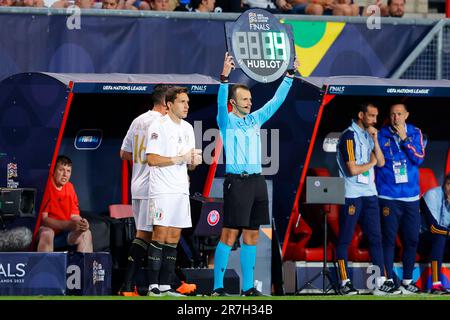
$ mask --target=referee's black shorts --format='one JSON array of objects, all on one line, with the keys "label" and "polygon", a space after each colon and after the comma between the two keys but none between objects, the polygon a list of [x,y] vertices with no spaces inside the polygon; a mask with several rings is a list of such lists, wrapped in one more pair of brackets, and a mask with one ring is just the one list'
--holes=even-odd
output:
[{"label": "referee's black shorts", "polygon": [[269,217],[268,198],[267,187],[264,176],[260,175],[250,175],[246,177],[242,177],[238,175],[233,175],[227,174],[223,185],[224,203],[224,214],[223,227],[232,228],[236,229],[241,228],[257,230],[262,225],[270,223]]}]

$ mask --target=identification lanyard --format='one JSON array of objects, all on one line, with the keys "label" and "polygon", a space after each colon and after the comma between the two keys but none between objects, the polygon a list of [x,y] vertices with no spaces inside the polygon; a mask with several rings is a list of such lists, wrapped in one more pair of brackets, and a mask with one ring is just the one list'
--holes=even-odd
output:
[{"label": "identification lanyard", "polygon": [[401,159],[400,161],[393,161],[393,170],[396,184],[407,183],[408,181],[407,167],[407,163],[405,159]]},{"label": "identification lanyard", "polygon": [[396,184],[407,183],[408,183],[407,163],[406,158],[403,153],[401,149],[400,142],[400,137],[397,136],[399,135],[394,134],[393,136],[393,140],[394,140],[398,150],[399,159],[395,160],[392,149],[392,145],[389,146],[391,156],[393,160],[392,167],[393,165],[393,170]]}]

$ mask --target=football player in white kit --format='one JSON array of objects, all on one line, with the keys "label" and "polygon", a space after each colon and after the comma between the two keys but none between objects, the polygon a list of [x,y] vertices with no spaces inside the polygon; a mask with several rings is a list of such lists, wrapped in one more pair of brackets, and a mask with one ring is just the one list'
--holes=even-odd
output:
[{"label": "football player in white kit", "polygon": [[168,108],[168,114],[154,122],[150,127],[148,131],[147,150],[147,161],[150,168],[149,197],[150,219],[149,223],[153,225],[153,231],[152,240],[149,246],[148,268],[149,274],[149,295],[154,296],[165,295],[180,296],[180,294],[170,287],[172,273],[174,273],[177,255],[177,246],[183,228],[188,228],[192,226],[189,197],[189,181],[187,169],[192,170],[202,161],[201,150],[195,149],[195,140],[193,126],[183,119],[187,117],[189,106],[189,100],[187,88],[181,87],[171,87],[166,94],[166,104]]},{"label": "football player in white kit", "polygon": [[152,235],[152,226],[149,222],[148,200],[149,194],[149,173],[150,169],[147,163],[147,158],[145,152],[148,129],[153,122],[158,119],[167,114],[167,109],[165,101],[165,95],[168,87],[164,85],[156,85],[152,93],[152,98],[153,108],[134,119],[130,126],[121,146],[120,154],[121,160],[129,160],[133,162],[132,170],[131,189],[133,214],[137,232],[129,250],[128,255],[127,269],[125,275],[124,281],[118,295],[129,296],[137,296],[134,280],[137,272],[144,263],[147,258],[148,248]]}]

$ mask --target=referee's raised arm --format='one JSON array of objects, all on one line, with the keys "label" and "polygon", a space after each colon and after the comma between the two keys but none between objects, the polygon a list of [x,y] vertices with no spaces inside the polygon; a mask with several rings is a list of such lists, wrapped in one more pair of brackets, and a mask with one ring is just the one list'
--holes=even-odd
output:
[{"label": "referee's raised arm", "polygon": [[221,83],[218,94],[218,110],[217,121],[219,128],[225,128],[228,120],[228,86],[229,76],[232,70],[234,70],[235,66],[234,60],[232,56],[226,51],[223,68],[220,78]]}]

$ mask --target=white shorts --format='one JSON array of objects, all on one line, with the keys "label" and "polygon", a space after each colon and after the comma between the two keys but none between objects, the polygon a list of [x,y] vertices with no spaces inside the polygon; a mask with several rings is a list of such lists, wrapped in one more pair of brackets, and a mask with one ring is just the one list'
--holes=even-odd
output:
[{"label": "white shorts", "polygon": [[137,230],[142,231],[152,232],[153,228],[152,224],[148,224],[150,212],[149,214],[149,200],[147,199],[133,199],[132,202],[133,215],[134,217],[136,228]]},{"label": "white shorts", "polygon": [[149,199],[150,215],[152,220],[150,224],[154,225],[171,227],[182,228],[188,228],[192,227],[190,204],[189,195],[185,194],[163,194]]}]

